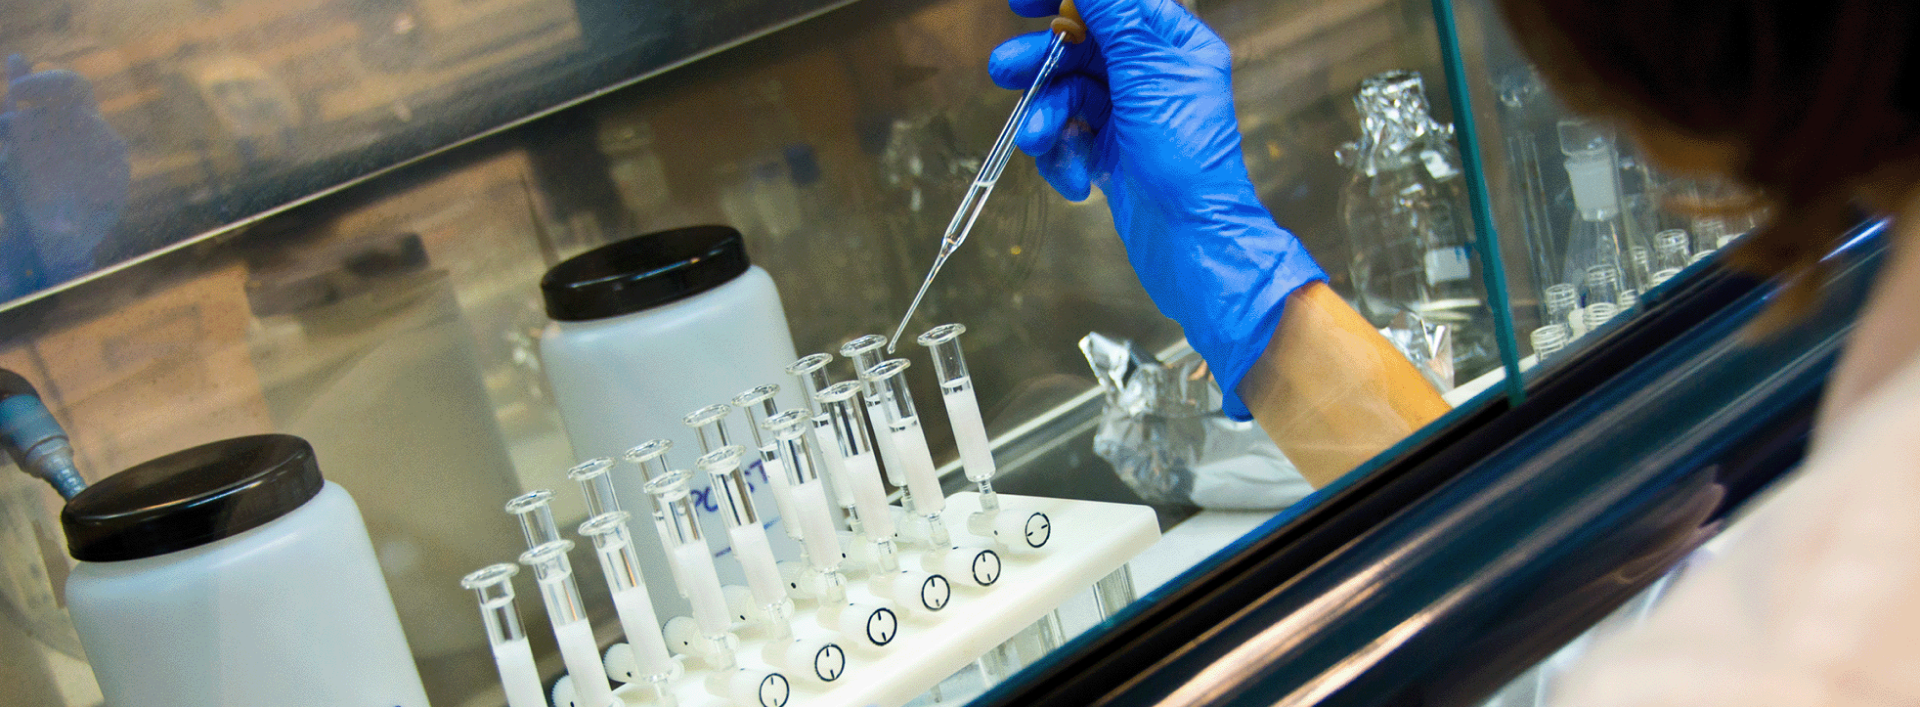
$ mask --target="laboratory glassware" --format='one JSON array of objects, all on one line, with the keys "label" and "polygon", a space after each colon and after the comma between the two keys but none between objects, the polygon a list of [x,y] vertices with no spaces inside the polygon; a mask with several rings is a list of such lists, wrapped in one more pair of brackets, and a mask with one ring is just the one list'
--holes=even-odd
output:
[{"label": "laboratory glassware", "polygon": [[891,337],[886,343],[886,351],[891,354],[896,349],[898,341],[940,270],[951,255],[966,239],[1014,151],[1016,131],[1026,120],[1032,108],[1032,101],[1048,83],[1068,45],[1083,42],[1087,36],[1086,28],[1071,0],[1065,0],[1059,7],[1060,17],[1055,17],[1050,26],[1052,33],[1046,53],[1028,89],[1016,103],[1007,122],[991,147],[978,172],[945,230],[934,263]]},{"label": "laboratory glassware", "polygon": [[[673,447],[670,439],[652,439],[628,449],[622,456],[624,460],[637,466],[641,473],[640,478],[643,484],[669,472],[666,455]],[[667,527],[668,517],[664,506],[654,494],[642,493],[648,499],[658,541],[678,594],[683,598],[687,598],[687,582],[683,577],[679,564],[672,561],[672,548]]]},{"label": "laboratory glassware", "polygon": [[731,619],[710,549],[706,543],[689,489],[690,471],[675,470],[647,482],[645,491],[655,496],[666,509],[672,560],[681,565],[681,574],[689,583],[686,589],[700,632],[707,642],[703,651],[710,666],[718,671],[734,667],[737,641],[730,631]]},{"label": "laboratory glassware", "polygon": [[888,482],[901,491],[901,504],[911,515],[915,502],[903,473],[904,464],[899,458],[899,452],[891,435],[884,434],[881,428],[887,418],[884,409],[885,390],[867,375],[870,370],[881,362],[886,340],[877,335],[866,335],[852,340],[843,345],[839,352],[852,364],[856,379],[861,385],[861,399],[865,406],[868,419],[873,426],[873,443],[878,452],[879,461]]},{"label": "laboratory glassware", "polygon": [[671,705],[674,700],[667,684],[682,673],[682,666],[673,660],[662,633],[662,625],[655,611],[644,578],[628,524],[630,513],[617,509],[594,515],[578,527],[578,532],[593,543],[632,657],[635,663],[637,676],[652,688],[656,704]]},{"label": "laboratory glassware", "polygon": [[1586,274],[1596,267],[1610,267],[1619,272],[1625,250],[1631,243],[1622,217],[1616,150],[1611,132],[1597,124],[1582,120],[1565,120],[1558,123],[1562,149],[1575,203],[1575,212],[1568,230],[1569,238],[1562,268],[1562,282],[1573,285],[1580,290],[1581,307],[1604,301],[1617,306],[1618,291],[1595,293],[1590,290]]},{"label": "laboratory glassware", "polygon": [[980,496],[979,504],[982,512],[990,513],[999,509],[998,498],[991,482],[997,470],[978,401],[958,338],[967,331],[963,324],[952,323],[935,327],[920,335],[916,342],[929,349],[966,478],[975,484]]},{"label": "laboratory glassware", "polygon": [[1669,229],[1656,234],[1653,267],[1651,278],[1653,284],[1662,283],[1676,275],[1689,264],[1689,252],[1690,236],[1685,230]]},{"label": "laboratory glassware", "polygon": [[[809,446],[813,451],[826,482],[835,493],[836,500],[845,497],[845,502],[837,504],[844,509],[852,508],[851,488],[844,480],[845,474],[841,460],[833,450],[837,449],[837,444],[828,418],[817,399],[819,392],[832,384],[826,368],[833,359],[832,354],[816,353],[798,359],[784,369],[799,382],[805,409],[814,423],[814,440]],[[857,534],[862,530],[855,524],[851,529]],[[850,525],[857,522],[849,516]]]},{"label": "laboratory glassware", "polygon": [[905,374],[911,363],[904,359],[892,359],[880,363],[867,370],[864,375],[879,389],[883,417],[875,420],[875,434],[891,437],[907,488],[913,492],[916,502],[907,512],[919,515],[927,524],[927,539],[931,547],[945,547],[950,541],[950,535],[942,517],[945,506],[945,498]]},{"label": "laboratory glassware", "polygon": [[733,443],[725,421],[731,410],[731,405],[724,403],[719,403],[700,408],[684,416],[682,420],[683,424],[695,431],[702,454],[710,453],[716,449]]},{"label": "laboratory glassware", "polygon": [[710,476],[712,498],[726,524],[733,554],[744,570],[753,597],[765,614],[767,628],[775,639],[790,637],[790,625],[793,609],[769,541],[751,497],[744,472],[740,464],[746,450],[738,445],[727,445],[714,450],[696,460],[696,466]]},{"label": "laboratory glassware", "polygon": [[612,693],[591,624],[587,618],[567,554],[575,546],[572,541],[562,539],[538,545],[521,554],[519,562],[533,569],[564,663],[578,699],[583,707],[619,707],[624,704]]},{"label": "laboratory glassware", "polygon": [[[845,580],[840,571],[842,558],[825,483],[813,463],[809,440],[812,419],[802,410],[789,410],[769,418],[764,424],[773,438],[792,492],[796,516],[787,520],[790,527],[801,528],[808,566],[821,577],[820,596],[823,603],[845,602]],[[853,502],[849,496],[847,506]]]},{"label": "laboratory glassware", "polygon": [[878,469],[872,442],[868,436],[863,406],[855,401],[861,384],[850,381],[830,385],[818,394],[818,399],[829,417],[836,440],[835,451],[841,458],[858,512],[858,516],[876,566],[882,571],[898,570],[897,548],[894,538],[896,531]]},{"label": "laboratory glassware", "polygon": [[1349,272],[1362,312],[1375,327],[1390,327],[1403,309],[1429,323],[1453,329],[1452,370],[1470,377],[1497,366],[1497,348],[1492,341],[1491,314],[1481,293],[1459,159],[1450,126],[1438,123],[1431,115],[1420,74],[1409,71],[1393,71],[1366,78],[1353,100],[1362,122],[1362,139],[1342,147],[1339,157],[1354,173],[1341,195],[1341,213],[1354,249]]},{"label": "laboratory glassware", "polygon": [[612,482],[610,471],[614,463],[612,459],[603,457],[587,460],[569,469],[566,476],[580,485],[587,509],[587,516],[590,518],[621,510]]},{"label": "laboratory glassware", "polygon": [[1551,323],[1533,330],[1530,335],[1530,339],[1537,363],[1543,364],[1552,358],[1567,345],[1569,337],[1567,325],[1562,323]]},{"label": "laboratory glassware", "polygon": [[[790,485],[775,448],[776,442],[764,428],[765,421],[780,412],[775,397],[781,389],[777,384],[765,384],[743,392],[732,399],[731,405],[742,410],[748,420],[748,429],[761,463],[762,475],[769,485],[779,513],[782,527],[786,535],[797,542],[801,539],[801,530],[792,513],[793,504]],[[802,543],[802,552],[806,549]]]},{"label": "laboratory glassware", "polygon": [[508,707],[548,707],[537,666],[515,604],[515,595],[511,580],[519,570],[514,564],[498,563],[475,571],[462,578],[461,586],[475,592]]},{"label": "laboratory glassware", "polygon": [[561,539],[551,509],[552,491],[544,489],[536,489],[510,500],[505,507],[506,512],[516,517],[520,525],[527,547],[533,548]]}]

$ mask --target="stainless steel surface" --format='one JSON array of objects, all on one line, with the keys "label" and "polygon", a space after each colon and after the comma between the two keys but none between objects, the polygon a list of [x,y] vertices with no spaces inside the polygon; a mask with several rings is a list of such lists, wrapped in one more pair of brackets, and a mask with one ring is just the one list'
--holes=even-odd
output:
[{"label": "stainless steel surface", "polygon": [[[572,487],[563,474],[573,465],[533,343],[546,322],[536,282],[557,260],[625,235],[689,224],[727,221],[745,232],[751,257],[776,278],[799,351],[822,351],[894,323],[938,247],[938,234],[979,166],[977,146],[989,144],[1017,98],[987,80],[984,57],[1001,40],[1045,25],[1013,16],[999,0],[912,0],[855,4],[612,92],[554,98],[572,107],[447,147],[435,144],[391,161],[340,158],[362,182],[289,178],[294,166],[319,164],[423,123],[459,123],[471,102],[518,95],[486,80],[558,87],[570,78],[567,47],[595,41],[585,2],[232,2],[104,4],[74,0],[13,22],[56,52],[0,30],[0,47],[75,67],[94,81],[109,123],[134,136],[133,115],[161,115],[201,142],[132,141],[140,203],[122,226],[171,245],[133,244],[118,256],[142,258],[0,309],[0,365],[31,378],[72,437],[79,467],[92,479],[167,452],[219,438],[274,430],[380,428],[395,448],[318,449],[325,473],[360,498],[395,595],[417,597],[423,609],[404,623],[417,650],[435,705],[484,702],[491,661],[465,595],[445,574],[511,558],[516,533],[499,505],[519,490]],[[970,371],[1002,469],[999,491],[1138,502],[1087,447],[1098,398],[1075,341],[1094,329],[1162,348],[1182,339],[1138,286],[1100,198],[1065,203],[1016,155],[967,250],[957,253],[910,326],[966,322]],[[1395,67],[1439,75],[1425,2],[1393,0],[1203,0],[1194,5],[1236,50],[1235,81],[1250,170],[1266,202],[1333,273],[1344,273],[1347,251],[1334,204],[1347,175],[1331,154],[1358,133],[1348,100],[1362,78]],[[193,88],[180,47],[190,39],[198,56],[242,56],[284,87],[301,120],[287,149],[244,159],[226,123],[181,124],[166,87]],[[0,664],[29,676],[0,705],[92,705],[85,666],[0,615]],[[0,534],[0,560],[11,570],[38,568],[52,597],[65,570],[58,540],[23,531]],[[362,45],[393,25],[340,19],[379,6],[375,18],[465,12],[421,48]],[[0,496],[0,517],[49,518],[59,499],[48,491]],[[432,525],[415,502],[454,488],[462,521]],[[943,408],[921,409],[936,460],[955,458]],[[119,44],[74,42],[105,7],[121,19]],[[369,69],[369,54],[423,52],[432,68]],[[394,344],[402,337],[429,338],[446,357],[404,361]],[[558,493],[553,511],[568,528],[586,515],[578,493]],[[423,370],[459,383],[457,401],[427,390]],[[549,672],[557,668],[549,631],[529,631]],[[584,601],[612,616],[601,581],[585,581]],[[402,283],[386,283],[392,259],[418,256]],[[827,3],[788,0],[771,5],[791,17]],[[376,419],[366,413],[396,394],[415,398]],[[413,453],[456,446],[463,455],[429,463]],[[914,376],[915,397],[939,395],[932,375]],[[712,12],[738,13],[744,2],[705,2]],[[853,378],[847,363],[834,361],[834,380]],[[88,8],[60,26],[61,7]],[[355,413],[311,418],[318,406]],[[1189,511],[1161,509],[1163,525]],[[436,443],[402,448],[417,434]],[[267,198],[294,183],[299,195]],[[468,53],[436,54],[463,41]]]}]

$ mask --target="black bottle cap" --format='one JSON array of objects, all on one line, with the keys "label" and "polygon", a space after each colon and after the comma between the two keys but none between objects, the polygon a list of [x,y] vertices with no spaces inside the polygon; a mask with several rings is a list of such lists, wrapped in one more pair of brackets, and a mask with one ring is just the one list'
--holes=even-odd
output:
[{"label": "black bottle cap", "polygon": [[555,265],[543,276],[541,287],[549,317],[559,321],[585,321],[625,315],[690,297],[720,286],[745,272],[750,265],[741,234],[732,227],[714,225],[687,227],[638,236],[594,249]]},{"label": "black bottle cap", "polygon": [[106,562],[153,557],[210,543],[255,528],[289,513],[319,493],[323,483],[311,444],[298,437],[281,434],[266,434],[223,440],[180,451],[137,465],[94,484],[70,500],[60,515],[71,556],[81,561]]}]

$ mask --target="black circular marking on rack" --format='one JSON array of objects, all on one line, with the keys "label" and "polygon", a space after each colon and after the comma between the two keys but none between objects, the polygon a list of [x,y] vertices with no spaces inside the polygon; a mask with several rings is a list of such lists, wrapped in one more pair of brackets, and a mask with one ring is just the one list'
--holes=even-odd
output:
[{"label": "black circular marking on rack", "polygon": [[982,586],[990,586],[996,582],[1001,573],[1001,564],[997,553],[991,550],[981,550],[973,559],[971,569],[973,579]]},{"label": "black circular marking on rack", "polygon": [[922,584],[920,588],[920,600],[924,607],[930,611],[938,611],[948,604],[952,595],[950,582],[942,575],[932,574]]},{"label": "black circular marking on rack", "polygon": [[828,643],[818,650],[813,659],[813,668],[817,678],[824,682],[833,682],[843,675],[846,667],[846,654],[837,644]]},{"label": "black circular marking on rack", "polygon": [[1034,512],[1027,520],[1023,529],[1025,542],[1032,548],[1038,548],[1043,546],[1050,540],[1051,532],[1050,520],[1044,513]]},{"label": "black circular marking on rack", "polygon": [[786,678],[778,673],[772,673],[761,680],[758,689],[758,698],[762,707],[784,707],[790,698],[791,688]]},{"label": "black circular marking on rack", "polygon": [[898,633],[898,620],[896,615],[889,609],[882,607],[877,609],[869,615],[866,624],[867,639],[876,646],[884,646],[889,644]]}]

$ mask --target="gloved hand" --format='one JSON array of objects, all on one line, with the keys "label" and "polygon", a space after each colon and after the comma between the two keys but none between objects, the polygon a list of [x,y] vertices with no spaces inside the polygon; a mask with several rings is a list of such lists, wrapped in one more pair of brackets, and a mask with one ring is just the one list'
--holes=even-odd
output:
[{"label": "gloved hand", "polygon": [[[1191,345],[1208,361],[1225,395],[1223,410],[1237,421],[1252,417],[1235,389],[1267,347],[1279,321],[1286,296],[1304,284],[1327,277],[1295,237],[1277,225],[1257,197],[1244,164],[1231,91],[1229,51],[1223,40],[1173,0],[1079,0],[1077,6],[1089,30],[1090,41],[1069,46],[1048,86],[1036,97],[1030,118],[1016,133],[1018,147],[1035,157],[1042,175],[1069,200],[1085,200],[1094,184],[1102,189],[1135,271],[1160,310],[1182,326]],[[996,84],[1020,90],[1029,86],[1046,52],[1047,31],[1009,39],[993,51],[988,68]],[[1009,0],[1014,12],[1034,18],[1056,14],[1059,0]]]}]

